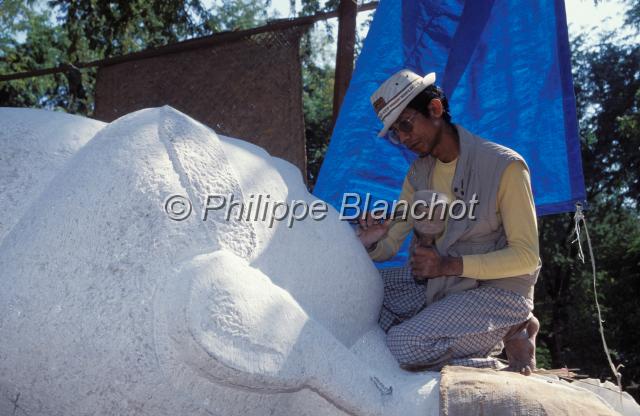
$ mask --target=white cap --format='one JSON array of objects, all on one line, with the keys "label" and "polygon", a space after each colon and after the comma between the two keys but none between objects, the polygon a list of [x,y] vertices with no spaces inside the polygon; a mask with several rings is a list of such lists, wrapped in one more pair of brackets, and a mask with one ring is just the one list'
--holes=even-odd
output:
[{"label": "white cap", "polygon": [[381,120],[384,126],[377,136],[383,137],[411,100],[427,87],[435,83],[436,77],[435,73],[429,73],[424,78],[409,70],[403,69],[392,76],[383,83],[373,94],[370,99],[379,119]]}]

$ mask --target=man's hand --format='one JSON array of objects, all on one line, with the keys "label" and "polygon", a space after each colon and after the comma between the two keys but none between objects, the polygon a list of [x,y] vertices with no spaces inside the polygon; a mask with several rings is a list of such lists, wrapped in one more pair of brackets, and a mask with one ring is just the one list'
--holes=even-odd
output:
[{"label": "man's hand", "polygon": [[370,213],[366,213],[365,219],[359,218],[358,222],[359,226],[357,230],[357,236],[365,247],[365,248],[369,249],[377,242],[385,236],[392,222],[388,220],[376,220]]},{"label": "man's hand", "polygon": [[414,275],[419,278],[425,279],[443,276],[461,276],[463,269],[462,257],[443,257],[433,248],[428,248],[416,246],[411,256],[410,264]]}]

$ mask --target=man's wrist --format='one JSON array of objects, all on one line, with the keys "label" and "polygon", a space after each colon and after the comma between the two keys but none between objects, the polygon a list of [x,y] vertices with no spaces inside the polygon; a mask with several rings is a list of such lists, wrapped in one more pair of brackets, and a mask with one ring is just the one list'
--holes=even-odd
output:
[{"label": "man's wrist", "polygon": [[455,257],[447,256],[442,258],[442,275],[447,276],[461,276],[463,272],[463,264],[462,257]]},{"label": "man's wrist", "polygon": [[367,252],[370,253],[374,251],[377,247],[378,243],[377,241],[366,247]]}]

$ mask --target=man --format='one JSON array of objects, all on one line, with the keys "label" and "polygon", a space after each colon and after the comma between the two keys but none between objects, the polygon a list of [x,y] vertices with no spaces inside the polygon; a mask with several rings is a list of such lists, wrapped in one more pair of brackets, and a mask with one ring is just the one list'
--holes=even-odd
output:
[{"label": "man", "polygon": [[[435,86],[435,73],[423,77],[403,69],[384,82],[370,99],[384,126],[379,135],[405,146],[419,155],[405,178],[400,198],[411,204],[416,191],[430,189],[446,194],[451,201],[460,200],[469,204],[474,197],[477,201],[474,218],[468,215],[460,219],[448,218],[445,230],[431,249],[414,245],[408,266],[382,270],[385,291],[380,323],[387,334],[387,344],[402,367],[409,370],[438,369],[447,364],[499,368],[499,363],[491,356],[502,351],[503,340],[509,361],[508,369],[528,375],[535,369],[535,339],[539,325],[533,314],[533,289],[540,267],[536,217],[527,165],[521,156],[507,148],[485,140],[452,123],[447,101],[441,89]],[[385,261],[395,254],[413,227],[413,220],[376,222],[370,215],[360,222],[359,237],[374,261]]]}]

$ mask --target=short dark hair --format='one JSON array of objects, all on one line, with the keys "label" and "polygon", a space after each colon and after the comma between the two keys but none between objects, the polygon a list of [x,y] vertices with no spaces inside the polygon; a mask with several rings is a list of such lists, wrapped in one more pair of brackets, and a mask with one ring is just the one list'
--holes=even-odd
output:
[{"label": "short dark hair", "polygon": [[429,119],[430,116],[428,106],[432,99],[438,98],[442,102],[443,108],[443,113],[442,117],[449,125],[453,125],[448,103],[446,96],[441,88],[432,84],[427,87],[416,96],[412,100],[407,106],[419,112]]}]

